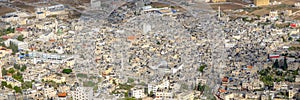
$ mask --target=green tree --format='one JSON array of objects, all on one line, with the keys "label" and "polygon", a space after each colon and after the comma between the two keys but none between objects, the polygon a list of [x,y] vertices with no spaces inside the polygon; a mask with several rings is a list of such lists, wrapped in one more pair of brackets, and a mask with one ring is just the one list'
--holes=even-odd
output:
[{"label": "green tree", "polygon": [[4,68],[2,68],[2,76],[7,75],[7,70]]},{"label": "green tree", "polygon": [[279,63],[278,59],[276,59],[273,65],[273,68],[279,68]]},{"label": "green tree", "polygon": [[15,71],[14,68],[11,68],[7,71],[12,74],[16,72]]},{"label": "green tree", "polygon": [[299,75],[298,71],[299,73],[299,67],[297,70],[293,70],[292,74],[293,72],[293,75]]},{"label": "green tree", "polygon": [[6,87],[7,86],[7,82],[6,81],[2,81],[1,84],[2,87]]},{"label": "green tree", "polygon": [[11,31],[13,34],[15,32],[15,28],[12,28]]},{"label": "green tree", "polygon": [[117,85],[116,81],[114,80],[113,79],[113,84],[116,85]]},{"label": "green tree", "polygon": [[13,85],[9,84],[8,83],[7,88],[11,88],[10,89],[13,87],[11,86]]},{"label": "green tree", "polygon": [[[0,40],[0,46],[5,47],[7,46],[3,43],[2,44]],[[1,41],[2,39],[3,38],[0,39]]]},{"label": "green tree", "polygon": [[155,43],[158,45],[162,44],[158,41]]},{"label": "green tree", "polygon": [[300,42],[300,39],[295,40],[298,42]]},{"label": "green tree", "polygon": [[275,80],[273,81],[280,82],[283,80],[281,78],[275,78]]},{"label": "green tree", "polygon": [[144,94],[148,95],[148,88],[144,88]]},{"label": "green tree", "polygon": [[268,69],[264,69],[258,72],[260,76],[261,75],[264,76],[269,74],[269,70]]},{"label": "green tree", "polygon": [[129,97],[129,93],[127,92],[125,92],[124,95],[126,98]]},{"label": "green tree", "polygon": [[153,92],[154,91],[150,91],[150,92],[149,96],[152,97],[154,97],[155,96]]},{"label": "green tree", "polygon": [[208,65],[203,65],[199,67],[199,71],[203,73],[204,72],[204,68]]},{"label": "green tree", "polygon": [[16,64],[14,64],[14,68],[19,70],[20,69],[20,65]]},{"label": "green tree", "polygon": [[133,83],[134,81],[134,79],[130,78],[128,78],[127,82],[129,83]]},{"label": "green tree", "polygon": [[273,86],[274,78],[271,77],[273,76],[267,75],[265,76],[260,76],[260,80],[263,82],[264,82],[265,85],[269,86]]},{"label": "green tree", "polygon": [[11,54],[15,55],[18,51],[18,46],[15,44],[11,42],[10,43],[10,44],[8,48],[8,49],[12,49],[13,53]]},{"label": "green tree", "polygon": [[23,35],[19,35],[17,38],[17,40],[22,41],[24,41],[24,36]]},{"label": "green tree", "polygon": [[281,69],[286,70],[288,69],[288,67],[287,60],[285,56],[284,61],[283,68]]},{"label": "green tree", "polygon": [[291,51],[296,51],[300,50],[300,47],[292,46],[287,49]]},{"label": "green tree", "polygon": [[282,76],[283,72],[281,71],[276,71],[276,75],[281,76]]},{"label": "green tree", "polygon": [[23,82],[23,78],[21,73],[19,72],[18,71],[15,75],[14,73],[12,77],[17,80],[21,82]]},{"label": "green tree", "polygon": [[198,89],[196,90],[203,92],[205,88],[205,85],[203,85],[200,83],[198,83]]},{"label": "green tree", "polygon": [[291,37],[289,37],[288,40],[291,41],[294,39]]},{"label": "green tree", "polygon": [[27,67],[26,65],[23,65],[20,70],[21,71],[23,72],[24,71],[28,68]]},{"label": "green tree", "polygon": [[25,89],[32,88],[32,82],[31,81],[27,81],[22,84],[22,89]]},{"label": "green tree", "polygon": [[16,86],[14,88],[15,92],[20,93],[22,93],[22,91],[20,87]]},{"label": "green tree", "polygon": [[8,34],[16,32],[15,31],[15,29],[11,27],[8,27],[6,30],[5,34]]},{"label": "green tree", "polygon": [[69,74],[72,72],[72,69],[63,69],[62,73]]}]

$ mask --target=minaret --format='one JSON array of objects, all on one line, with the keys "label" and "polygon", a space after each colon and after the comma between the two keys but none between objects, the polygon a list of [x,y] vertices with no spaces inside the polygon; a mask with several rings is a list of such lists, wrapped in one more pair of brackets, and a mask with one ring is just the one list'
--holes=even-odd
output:
[{"label": "minaret", "polygon": [[221,10],[219,5],[218,7],[218,18],[222,17],[221,16]]},{"label": "minaret", "polygon": [[56,18],[55,20],[55,33],[59,32],[58,31],[58,22]]},{"label": "minaret", "polygon": [[0,61],[0,79],[2,79],[2,63]]}]

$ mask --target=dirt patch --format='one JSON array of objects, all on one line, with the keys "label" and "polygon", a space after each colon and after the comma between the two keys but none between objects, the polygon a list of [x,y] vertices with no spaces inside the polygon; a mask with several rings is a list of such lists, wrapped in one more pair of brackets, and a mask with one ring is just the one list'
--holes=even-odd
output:
[{"label": "dirt patch", "polygon": [[300,15],[296,15],[289,17],[292,18],[292,19],[300,21]]},{"label": "dirt patch", "polygon": [[0,16],[5,15],[7,13],[14,12],[15,10],[11,8],[0,6],[0,10],[1,8],[0,12]]},{"label": "dirt patch", "polygon": [[152,7],[157,8],[169,7],[171,5],[167,4],[155,2],[152,2],[151,5]]},{"label": "dirt patch", "polygon": [[250,13],[253,14],[262,16],[268,14],[269,14],[270,10],[264,8],[262,9],[256,10]]},{"label": "dirt patch", "polygon": [[272,10],[276,10],[281,12],[282,11],[288,10],[292,10],[292,12],[298,11],[300,9],[294,8],[293,9],[292,5],[284,4],[280,4],[282,5],[268,6],[263,7],[260,9],[258,9],[251,12],[250,14],[261,15],[270,14],[268,13]]},{"label": "dirt patch", "polygon": [[76,6],[83,5],[85,3],[90,3],[90,0],[54,0],[54,1],[64,4],[73,5],[71,6]]},{"label": "dirt patch", "polygon": [[79,7],[87,3],[90,3],[90,0],[53,0],[59,3],[69,5],[76,8],[77,9],[82,10],[86,10],[84,9]]},{"label": "dirt patch", "polygon": [[219,5],[220,7],[220,9],[223,10],[231,10],[229,9],[233,10],[240,9],[244,7],[239,5],[233,4],[211,4],[209,5],[213,8],[211,9],[218,10]]},{"label": "dirt patch", "polygon": [[35,12],[35,7],[23,4],[24,3],[19,2],[15,2],[11,5],[13,5],[17,7],[25,10],[32,13]]}]

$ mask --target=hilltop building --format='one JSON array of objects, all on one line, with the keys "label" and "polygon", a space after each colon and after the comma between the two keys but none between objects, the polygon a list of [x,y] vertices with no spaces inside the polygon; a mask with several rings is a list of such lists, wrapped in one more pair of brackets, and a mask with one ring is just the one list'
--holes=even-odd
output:
[{"label": "hilltop building", "polygon": [[270,1],[271,0],[254,0],[254,4],[257,6],[265,6],[269,5]]},{"label": "hilltop building", "polygon": [[91,0],[90,2],[92,10],[93,9],[101,9],[101,1],[99,0]]}]

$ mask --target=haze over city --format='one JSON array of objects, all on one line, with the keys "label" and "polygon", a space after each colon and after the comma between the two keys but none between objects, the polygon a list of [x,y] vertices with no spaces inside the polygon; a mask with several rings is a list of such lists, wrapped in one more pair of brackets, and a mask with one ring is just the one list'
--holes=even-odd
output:
[{"label": "haze over city", "polygon": [[300,0],[295,0],[0,0],[0,100],[300,100],[300,77],[299,73],[300,61],[300,34],[299,30],[300,10]]}]

